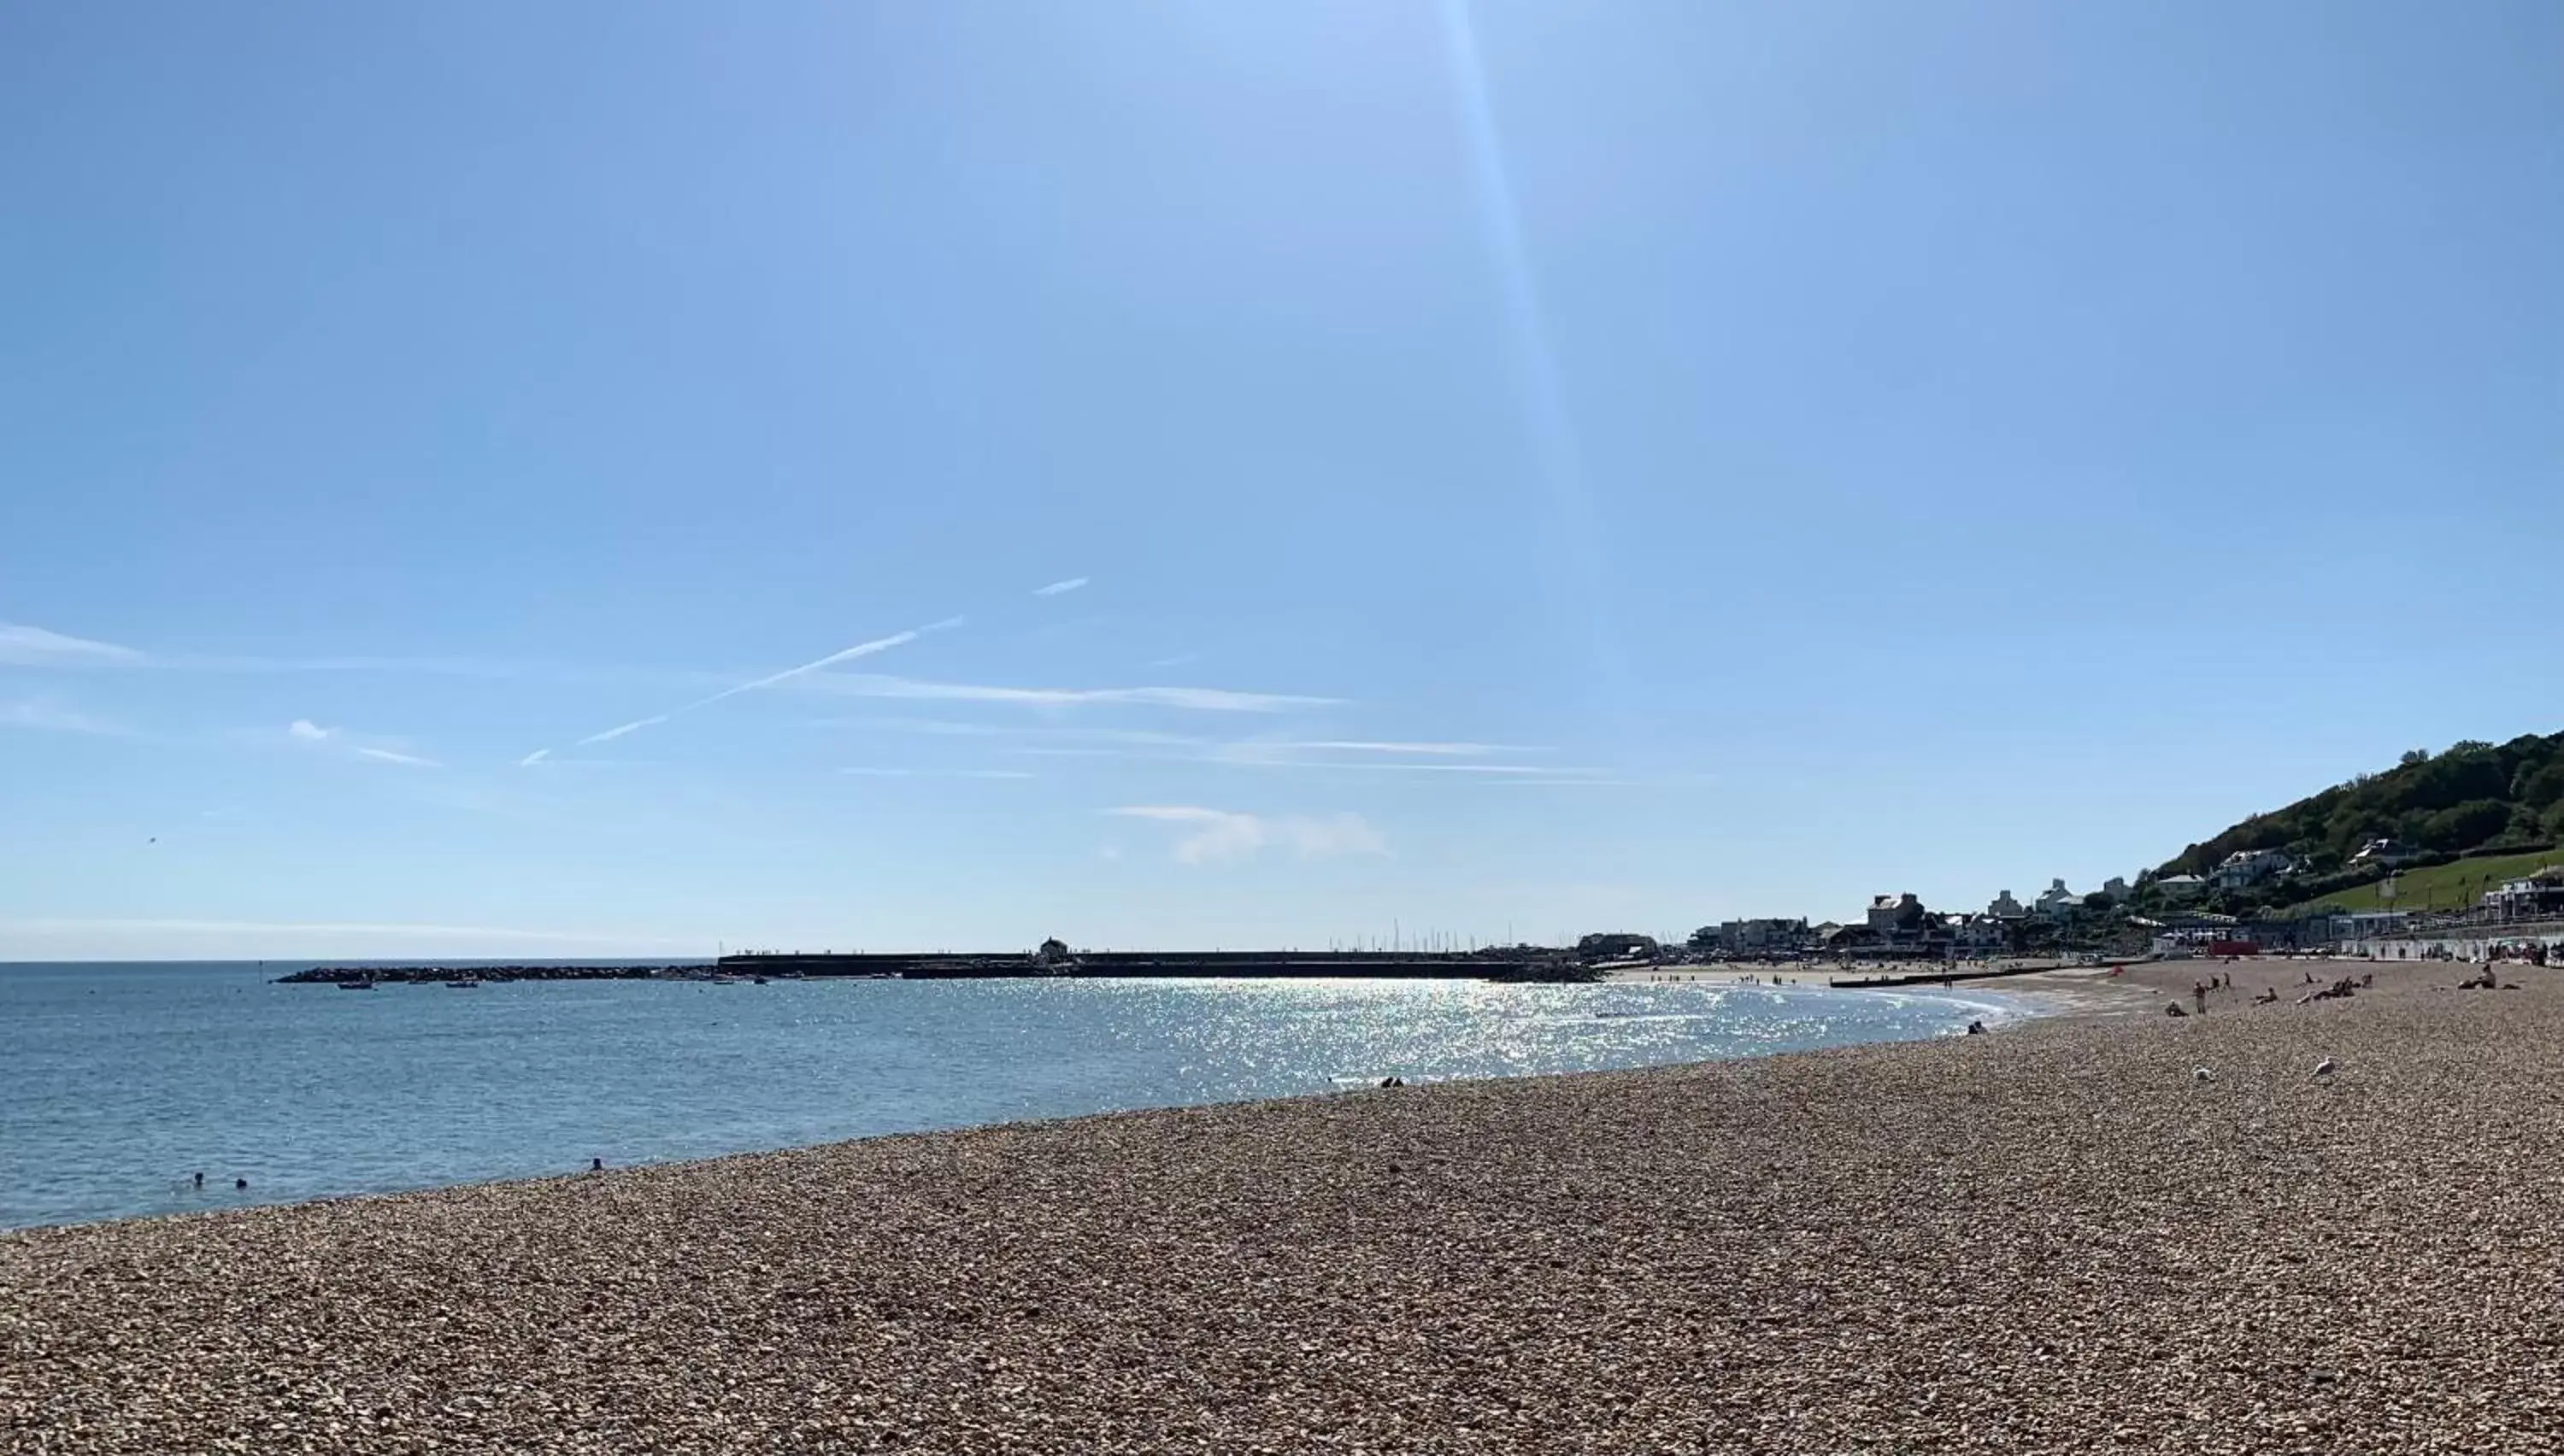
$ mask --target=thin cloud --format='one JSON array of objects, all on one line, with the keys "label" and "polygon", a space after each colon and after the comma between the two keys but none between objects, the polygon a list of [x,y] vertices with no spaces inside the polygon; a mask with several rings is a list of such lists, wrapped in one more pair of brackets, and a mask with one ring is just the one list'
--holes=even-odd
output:
[{"label": "thin cloud", "polygon": [[407,744],[401,739],[354,733],[342,728],[321,726],[308,719],[295,719],[283,731],[282,737],[288,742],[318,751],[368,761],[411,767],[440,768],[443,763],[408,751]]},{"label": "thin cloud", "polygon": [[386,748],[367,746],[356,746],[351,750],[356,757],[407,766],[438,767],[444,766],[435,760]]},{"label": "thin cloud", "polygon": [[884,766],[849,766],[836,769],[839,774],[854,776],[903,778],[918,777],[932,777],[1000,780],[1020,780],[1036,777],[1033,773],[1023,770],[975,768],[919,768]]},{"label": "thin cloud", "polygon": [[389,938],[446,939],[506,939],[568,943],[619,944],[675,944],[664,937],[472,926],[390,923],[269,922],[177,919],[77,919],[41,918],[0,921],[0,929],[34,933],[86,933],[172,932],[215,935],[359,935]]},{"label": "thin cloud", "polygon": [[911,643],[927,632],[942,630],[960,619],[953,619],[924,628],[909,630],[852,646],[807,663],[731,687],[660,714],[618,726],[576,740],[575,747],[609,741],[747,693],[773,687],[821,670],[838,663],[855,660]]},{"label": "thin cloud", "polygon": [[127,730],[121,726],[63,707],[49,699],[37,698],[0,705],[0,727],[101,736],[128,736]]},{"label": "thin cloud", "polygon": [[1191,805],[1142,805],[1118,807],[1107,812],[1114,816],[1178,826],[1181,831],[1173,848],[1174,858],[1188,865],[1231,863],[1254,857],[1267,847],[1281,848],[1304,858],[1388,854],[1387,841],[1379,830],[1358,814],[1266,816]]},{"label": "thin cloud", "polygon": [[1308,741],[1267,741],[1257,746],[1288,752],[1314,751],[1366,752],[1398,755],[1454,756],[1470,757],[1548,751],[1542,748],[1514,745],[1460,741],[1329,740]]},{"label": "thin cloud", "polygon": [[808,678],[807,687],[855,696],[924,701],[986,702],[1042,708],[1070,708],[1107,705],[1163,707],[1187,711],[1263,714],[1338,704],[1341,700],[1320,697],[1214,689],[1158,686],[1091,689],[1028,688],[936,682],[873,674],[815,673]]},{"label": "thin cloud", "polygon": [[1310,769],[1506,776],[1510,775],[1570,778],[1608,774],[1610,770],[1602,767],[1367,760],[1317,760],[1286,757],[1259,757],[1251,755],[1230,756],[1223,761],[1261,766]]},{"label": "thin cloud", "polygon": [[1081,589],[1090,583],[1091,577],[1080,576],[1052,582],[1036,589],[1030,594],[1040,597],[1051,597],[1061,595]]},{"label": "thin cloud", "polygon": [[61,666],[138,664],[146,660],[143,653],[119,645],[72,636],[29,625],[0,623],[0,664],[16,666]]},{"label": "thin cloud", "polygon": [[527,755],[520,760],[519,767],[532,767],[543,762],[551,756],[551,748],[539,748]]},{"label": "thin cloud", "polygon": [[572,746],[583,746],[610,741],[647,728],[667,722],[672,715],[658,715],[615,727],[576,740]]}]

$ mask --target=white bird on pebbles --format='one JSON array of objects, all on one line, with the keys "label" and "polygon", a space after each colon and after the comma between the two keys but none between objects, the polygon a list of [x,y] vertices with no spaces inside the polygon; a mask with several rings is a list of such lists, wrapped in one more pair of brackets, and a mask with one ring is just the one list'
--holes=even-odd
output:
[{"label": "white bird on pebbles", "polygon": [[2215,1081],[2213,1072],[2204,1066],[2194,1068],[2194,1078],[2196,1082],[2204,1084]]},{"label": "white bird on pebbles", "polygon": [[2335,1070],[2335,1064],[2331,1059],[2327,1058],[2320,1061],[2314,1069],[2313,1075],[2319,1078],[2331,1075]]}]

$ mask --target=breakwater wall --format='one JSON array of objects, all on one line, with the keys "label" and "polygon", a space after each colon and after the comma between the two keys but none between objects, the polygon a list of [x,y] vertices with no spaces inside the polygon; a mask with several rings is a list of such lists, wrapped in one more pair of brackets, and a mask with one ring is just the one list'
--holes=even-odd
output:
[{"label": "breakwater wall", "polygon": [[656,965],[538,964],[429,966],[411,965],[385,966],[350,965],[318,967],[277,977],[274,983],[287,984],[374,983],[379,984],[440,984],[461,979],[489,982],[645,979],[710,973],[709,962]]},{"label": "breakwater wall", "polygon": [[726,955],[718,963],[723,972],[746,974],[932,979],[1029,977],[1159,977],[1474,979],[1508,981],[1581,981],[1601,976],[1563,952],[1213,951],[1094,951],[1049,959],[1021,954],[755,952]]}]

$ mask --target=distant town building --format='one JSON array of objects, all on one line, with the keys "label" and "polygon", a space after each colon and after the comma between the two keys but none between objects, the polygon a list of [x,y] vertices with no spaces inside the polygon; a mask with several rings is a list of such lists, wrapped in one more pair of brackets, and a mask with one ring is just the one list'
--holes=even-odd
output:
[{"label": "distant town building", "polygon": [[2034,907],[2040,916],[2050,919],[2062,919],[2081,906],[2081,897],[2067,889],[2064,881],[2060,878],[2051,881],[2051,886],[2037,897]]},{"label": "distant town building", "polygon": [[2291,858],[2282,851],[2274,849],[2234,851],[2211,873],[2210,880],[2218,889],[2233,890],[2247,888],[2287,872],[2293,865]]},{"label": "distant town building", "polygon": [[2009,889],[2000,892],[1990,904],[1986,913],[1989,917],[2002,921],[2017,921],[2027,919],[2030,912],[2016,899]]},{"label": "distant town building", "polygon": [[2128,883],[2123,877],[2113,876],[2104,883],[2101,893],[2107,895],[2114,904],[2125,904],[2133,893]]},{"label": "distant town building", "polygon": [[1898,896],[1881,895],[1873,897],[1865,917],[1866,928],[1883,936],[1892,936],[1900,932],[1913,933],[1921,930],[1928,913],[1917,897],[1910,892]]},{"label": "distant town building", "polygon": [[2209,883],[2198,875],[2184,874],[2158,878],[2151,883],[2154,889],[2166,899],[2177,902],[2194,898],[2205,893]]},{"label": "distant town building", "polygon": [[2482,896],[2481,903],[2484,908],[2506,918],[2537,918],[2551,915],[2564,916],[2564,866],[2551,866],[2531,876],[2505,882]]},{"label": "distant town building", "polygon": [[2417,857],[2418,850],[2392,838],[2371,839],[2349,859],[2351,865],[2375,865],[2393,869]]},{"label": "distant town building", "polygon": [[1984,958],[2003,954],[2012,948],[2011,925],[2005,920],[1990,913],[1983,915],[1954,915],[1943,918],[1952,956],[1964,958]]},{"label": "distant town building", "polygon": [[1718,929],[1718,946],[1723,952],[1739,954],[1768,953],[1802,948],[1813,938],[1808,922],[1803,919],[1753,919],[1724,922]]}]

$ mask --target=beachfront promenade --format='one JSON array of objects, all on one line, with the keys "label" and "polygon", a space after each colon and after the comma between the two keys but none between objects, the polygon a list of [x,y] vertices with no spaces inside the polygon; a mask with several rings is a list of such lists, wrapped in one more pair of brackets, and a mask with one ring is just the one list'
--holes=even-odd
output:
[{"label": "beachfront promenade", "polygon": [[1654,1071],[1439,1086],[917,1137],[577,1177],[0,1237],[0,1448],[14,1452],[320,1451],[1556,1452],[1772,1451],[2553,1452],[2564,1439],[2564,995],[2538,971],[2521,991],[2453,991],[2457,967],[2379,967],[2377,988],[2337,1002],[2245,1004],[2289,965],[2249,962],[2204,1016],[2148,1014],[2041,1021],[1984,1036]]}]

